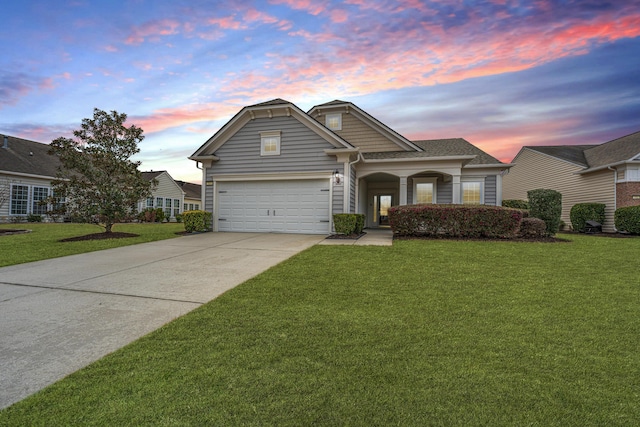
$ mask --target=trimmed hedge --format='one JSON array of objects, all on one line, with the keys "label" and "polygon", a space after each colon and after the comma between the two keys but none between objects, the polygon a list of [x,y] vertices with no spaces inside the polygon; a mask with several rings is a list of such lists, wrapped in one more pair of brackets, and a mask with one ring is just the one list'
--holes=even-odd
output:
[{"label": "trimmed hedge", "polygon": [[605,218],[605,204],[599,203],[580,203],[572,206],[570,213],[570,218],[573,230],[575,231],[584,232],[587,220],[596,221],[601,224],[604,224]]},{"label": "trimmed hedge", "polygon": [[622,207],[615,210],[614,217],[614,221],[616,229],[620,231],[623,231],[634,234],[640,234],[640,206],[629,206],[627,207]]},{"label": "trimmed hedge", "polygon": [[203,232],[210,231],[211,227],[212,213],[200,210],[194,210],[190,211],[183,212],[183,219],[186,232]]},{"label": "trimmed hedge", "polygon": [[547,233],[546,230],[546,225],[544,221],[538,218],[529,217],[525,217],[522,221],[519,233],[519,236],[526,239],[531,238],[545,237]]},{"label": "trimmed hedge", "polygon": [[513,199],[502,200],[502,205],[503,207],[519,209],[526,210],[530,209],[529,204],[529,202],[525,200]]},{"label": "trimmed hedge", "polygon": [[562,200],[562,194],[556,191],[549,189],[537,189],[528,191],[528,196],[530,209],[529,216],[541,219],[546,223],[547,235],[551,236],[556,234],[559,230],[561,220]]},{"label": "trimmed hedge", "polygon": [[334,214],[333,216],[334,226],[336,233],[345,235],[358,234],[362,233],[365,223],[365,214]]},{"label": "trimmed hedge", "polygon": [[475,238],[479,237],[498,238],[512,238],[517,237],[524,214],[522,210],[513,209],[494,206],[477,205],[473,206],[448,204],[444,205],[418,204],[393,207],[389,209],[389,221],[394,234],[406,236],[431,236]]}]

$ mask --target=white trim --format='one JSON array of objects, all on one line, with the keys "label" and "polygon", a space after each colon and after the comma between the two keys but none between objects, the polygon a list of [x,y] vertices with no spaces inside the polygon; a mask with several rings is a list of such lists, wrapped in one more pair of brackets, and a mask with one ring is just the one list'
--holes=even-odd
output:
[{"label": "white trim", "polygon": [[460,183],[460,204],[464,204],[464,183],[480,183],[480,197],[479,204],[483,205],[485,200],[485,178],[487,177],[481,176],[461,176]]},{"label": "white trim", "polygon": [[[260,150],[261,148],[260,156],[279,156],[281,147],[281,131],[278,130],[274,131],[264,131],[260,132]],[[264,148],[267,141],[271,142],[273,139],[275,142],[275,151],[268,151]]]},{"label": "white trim", "polygon": [[236,174],[214,175],[209,177],[213,182],[236,181],[243,181],[266,180],[272,181],[275,180],[289,180],[312,179],[332,179],[335,168],[334,170],[315,172],[304,172],[282,173],[265,173],[243,174]]},{"label": "white trim", "polygon": [[417,184],[426,183],[432,183],[432,204],[437,203],[437,177],[426,177],[424,178],[413,178],[413,186],[412,203],[414,204],[418,203],[417,200]]},{"label": "white trim", "polygon": [[[334,131],[338,131],[342,130],[342,113],[329,113],[325,115],[325,126],[331,130]],[[332,119],[337,119],[337,126],[332,128],[329,124]]]}]

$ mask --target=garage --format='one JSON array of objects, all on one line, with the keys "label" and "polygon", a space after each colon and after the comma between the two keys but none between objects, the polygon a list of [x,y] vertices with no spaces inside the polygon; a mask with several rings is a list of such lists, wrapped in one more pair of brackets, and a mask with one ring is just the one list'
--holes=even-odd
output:
[{"label": "garage", "polygon": [[285,233],[330,234],[330,202],[331,198],[330,179],[309,179],[304,180],[240,181],[222,181],[217,183],[218,212],[218,231],[241,232],[270,232]]}]

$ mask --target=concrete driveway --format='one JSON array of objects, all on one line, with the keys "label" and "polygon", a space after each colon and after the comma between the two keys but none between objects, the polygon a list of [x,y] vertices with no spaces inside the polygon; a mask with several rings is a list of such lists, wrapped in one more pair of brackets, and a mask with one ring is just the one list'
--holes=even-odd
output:
[{"label": "concrete driveway", "polygon": [[0,410],[20,400],[213,299],[228,290],[299,252],[323,240],[323,236],[245,233],[207,233],[191,236],[0,268]]}]

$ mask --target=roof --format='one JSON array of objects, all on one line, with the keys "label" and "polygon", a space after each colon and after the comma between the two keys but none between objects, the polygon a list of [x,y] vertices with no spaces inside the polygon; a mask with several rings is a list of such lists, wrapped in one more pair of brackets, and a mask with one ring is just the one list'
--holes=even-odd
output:
[{"label": "roof", "polygon": [[593,145],[570,145],[548,146],[528,146],[522,147],[544,154],[582,166],[584,168],[578,173],[587,173],[640,158],[640,131],[601,144]]},{"label": "roof", "polygon": [[559,146],[526,146],[526,148],[573,163],[577,164],[584,167],[588,167],[588,164],[584,154],[584,151],[590,148],[596,147],[598,145],[561,145]]},{"label": "roof", "polygon": [[185,182],[180,180],[176,180],[176,182],[182,189],[185,193],[185,197],[192,199],[201,199],[201,185],[188,182]]},{"label": "roof", "polygon": [[600,169],[607,166],[631,160],[640,155],[640,131],[635,133],[619,138],[613,140],[589,149],[585,150],[584,154],[588,164],[588,170]]},{"label": "roof", "polygon": [[502,164],[502,162],[488,154],[462,138],[427,140],[411,141],[418,146],[424,151],[418,152],[409,152],[403,151],[385,152],[367,153],[363,154],[365,159],[390,159],[436,157],[471,156],[476,156],[465,165],[493,165]]},{"label": "roof", "polygon": [[[15,137],[7,135],[0,135],[0,171],[12,173],[24,174],[41,176],[51,178],[56,176],[57,169],[60,165],[59,158],[55,155],[48,154],[50,148],[48,144],[38,142]],[[4,148],[5,144],[5,136],[7,148]]]},{"label": "roof", "polygon": [[167,172],[165,171],[144,171],[142,172],[141,173],[142,177],[149,181],[151,181],[156,178],[163,173]]}]

